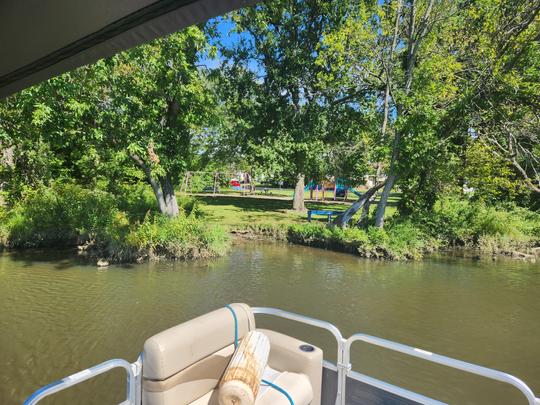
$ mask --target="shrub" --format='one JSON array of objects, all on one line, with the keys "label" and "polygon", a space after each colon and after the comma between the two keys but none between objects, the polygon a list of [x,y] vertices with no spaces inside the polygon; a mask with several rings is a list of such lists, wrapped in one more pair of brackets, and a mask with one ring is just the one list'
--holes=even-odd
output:
[{"label": "shrub", "polygon": [[172,219],[155,213],[155,206],[152,202],[153,195],[148,193],[143,187],[133,186],[126,187],[119,198],[102,190],[89,190],[73,184],[56,184],[50,187],[42,187],[32,190],[26,190],[21,200],[8,212],[2,209],[0,213],[0,247],[64,247],[84,245],[83,251],[93,257],[106,257],[115,261],[130,261],[141,258],[188,258],[209,257],[223,254],[228,246],[227,233],[220,228],[206,226],[201,219],[196,217],[196,201],[191,198],[183,199],[179,217]]},{"label": "shrub", "polygon": [[[139,258],[148,258],[152,259],[167,258],[177,259],[182,258],[190,259],[216,256],[224,254],[228,246],[228,237],[225,231],[217,227],[207,227],[193,215],[187,215],[181,211],[179,216],[173,219],[160,215],[148,215],[140,225],[133,227],[125,237],[124,243],[120,245],[121,254],[135,255]],[[111,251],[112,256],[119,256],[118,251]]]},{"label": "shrub", "polygon": [[358,254],[363,257],[373,258],[404,259],[420,259],[424,251],[436,244],[417,228],[409,223],[404,223],[392,226],[388,230],[371,227],[366,230],[355,228],[342,229],[337,227],[327,227],[320,224],[299,224],[290,226],[288,232],[288,240],[295,243]]},{"label": "shrub", "polygon": [[103,237],[105,229],[109,225],[116,210],[115,201],[112,195],[100,190],[89,190],[73,184],[57,184],[51,187],[42,187],[32,190],[26,190],[21,201],[16,204],[9,213],[6,223],[9,234],[9,245],[19,247],[65,246],[73,244],[81,240],[96,240]]},{"label": "shrub", "polygon": [[463,198],[447,197],[438,201],[433,212],[421,218],[414,218],[424,226],[425,231],[438,239],[443,243],[450,246],[455,245],[475,247],[488,252],[502,252],[514,249],[526,249],[538,243],[540,239],[538,231],[540,220],[540,214],[521,208],[509,206],[503,207],[488,206],[480,201],[473,202]]},{"label": "shrub", "polygon": [[154,195],[149,185],[144,183],[138,183],[134,184],[123,184],[118,187],[117,196],[117,205],[120,210],[126,212],[131,222],[138,221],[142,221],[149,212],[158,211],[157,203]]}]

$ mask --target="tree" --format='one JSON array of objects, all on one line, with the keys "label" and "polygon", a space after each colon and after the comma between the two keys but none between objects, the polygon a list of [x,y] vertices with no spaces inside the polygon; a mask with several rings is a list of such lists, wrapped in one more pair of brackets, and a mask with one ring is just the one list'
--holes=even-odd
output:
[{"label": "tree", "polygon": [[105,62],[109,73],[104,85],[106,90],[102,103],[104,110],[101,123],[107,129],[103,144],[128,156],[143,173],[154,193],[160,212],[170,216],[177,216],[178,208],[174,187],[182,173],[189,165],[192,154],[192,143],[194,136],[208,129],[212,114],[213,96],[209,90],[205,76],[197,69],[199,54],[208,45],[203,33],[198,27],[191,27],[183,31],[122,53]]},{"label": "tree", "polygon": [[[304,185],[306,176],[313,176],[318,174],[325,148],[328,144],[327,100],[324,99],[317,76],[321,69],[316,63],[319,43],[324,33],[333,30],[343,19],[341,2],[286,0],[273,0],[231,13],[230,18],[234,25],[234,31],[240,34],[241,40],[234,45],[221,45],[221,51],[225,58],[224,66],[232,66],[231,72],[239,74],[238,81],[245,80],[245,70],[251,70],[255,76],[251,86],[257,90],[251,93],[254,98],[253,105],[257,106],[256,111],[250,110],[251,115],[241,117],[249,123],[245,134],[250,141],[248,153],[263,159],[271,165],[280,166],[284,175],[294,179],[295,189],[293,209],[300,211],[304,210]],[[244,69],[237,69],[236,65],[241,65]]]},{"label": "tree", "polygon": [[90,187],[109,178],[119,178],[122,168],[115,164],[107,165],[111,162],[110,149],[96,148],[96,142],[103,137],[102,129],[98,125],[100,110],[101,95],[100,86],[103,70],[99,65],[80,68],[23,91],[0,102],[0,135],[3,149],[10,151],[10,164],[0,165],[0,176],[11,199],[18,199],[24,187],[35,187],[41,184],[48,185],[52,180],[77,179],[78,183]]},{"label": "tree", "polygon": [[462,82],[460,84],[462,96],[451,115],[466,124],[459,127],[463,133],[469,133],[486,147],[494,156],[494,161],[505,160],[522,180],[523,185],[533,193],[540,194],[540,139],[538,135],[540,130],[540,48],[540,0],[503,2],[492,0],[473,4],[463,13],[462,40],[459,57],[463,62]]},{"label": "tree", "polygon": [[[325,37],[323,59],[328,71],[327,73],[344,91],[342,98],[350,102],[356,102],[367,94],[376,100],[381,115],[380,124],[380,142],[390,142],[387,176],[377,208],[375,226],[382,227],[390,193],[399,177],[404,178],[414,170],[408,165],[410,161],[403,154],[419,155],[414,150],[431,150],[427,145],[437,146],[436,128],[448,103],[455,97],[455,72],[460,67],[452,53],[451,41],[445,37],[452,30],[457,6],[454,2],[439,0],[415,1],[388,1],[378,4],[358,4],[348,15],[348,19],[341,30]],[[352,217],[348,215],[336,218],[336,224],[344,227],[343,219]]]}]

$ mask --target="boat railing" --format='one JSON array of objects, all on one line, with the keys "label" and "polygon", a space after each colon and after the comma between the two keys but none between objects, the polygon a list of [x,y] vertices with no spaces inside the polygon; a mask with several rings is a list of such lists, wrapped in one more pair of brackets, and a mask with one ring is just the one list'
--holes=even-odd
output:
[{"label": "boat railing", "polygon": [[337,327],[329,322],[286,311],[280,309],[264,307],[253,307],[252,310],[254,314],[262,314],[275,316],[306,324],[315,327],[327,330],[334,336],[337,346],[337,352],[336,356],[337,362],[337,374],[338,382],[337,387],[336,404],[338,404],[338,399],[345,398],[344,389],[347,373],[350,369],[350,365],[344,362],[343,358],[346,341]]},{"label": "boat railing", "polygon": [[268,314],[303,323],[330,331],[336,339],[338,349],[335,370],[337,374],[337,386],[336,405],[346,405],[346,381],[348,377],[421,404],[430,405],[442,405],[442,402],[370,377],[352,370],[351,357],[350,353],[352,344],[358,341],[373,345],[438,364],[470,373],[511,385],[518,389],[525,397],[529,405],[540,405],[540,399],[535,397],[534,393],[522,380],[507,373],[451,358],[424,350],[361,333],[355,334],[345,340],[336,326],[330,323],[290,312],[272,308],[255,307],[252,311],[256,314]]},{"label": "boat railing", "polygon": [[126,400],[120,405],[131,405],[140,403],[140,385],[137,380],[140,380],[141,364],[140,357],[134,364],[122,359],[112,359],[76,373],[51,383],[37,390],[29,397],[25,400],[24,405],[35,405],[44,398],[60,391],[62,391],[75,385],[117,368],[121,368],[125,370],[127,375]]},{"label": "boat railing", "polygon": [[[509,374],[437,354],[424,350],[361,333],[357,333],[345,340],[336,326],[328,322],[275,308],[261,307],[252,308],[254,314],[270,315],[298,322],[322,329],[331,333],[335,339],[337,347],[336,356],[337,361],[335,365],[326,361],[323,366],[337,373],[336,405],[345,405],[347,396],[347,377],[420,404],[431,405],[444,405],[444,403],[417,393],[362,374],[352,370],[350,350],[353,343],[358,341],[373,345],[438,364],[470,373],[511,385],[520,391],[526,399],[529,405],[540,405],[540,401],[523,381]],[[142,355],[132,364],[122,359],[113,359],[79,372],[47,385],[34,392],[24,403],[24,405],[36,405],[41,399],[116,368],[123,368],[127,375],[127,387],[126,400],[119,405],[141,405],[141,385]]]},{"label": "boat railing", "polygon": [[[518,389],[524,395],[527,400],[529,405],[536,405],[540,404],[540,399],[536,398],[533,392],[523,381],[516,377],[506,373],[496,370],[455,359],[434,353],[421,349],[405,345],[369,335],[359,333],[351,336],[346,342],[343,358],[345,363],[350,363],[350,348],[353,343],[359,341],[373,345],[438,364],[470,373],[511,385]],[[351,371],[347,374],[353,378],[357,379],[361,374]],[[434,402],[431,400],[425,404],[441,404],[438,401]],[[346,404],[343,400],[341,404]]]}]

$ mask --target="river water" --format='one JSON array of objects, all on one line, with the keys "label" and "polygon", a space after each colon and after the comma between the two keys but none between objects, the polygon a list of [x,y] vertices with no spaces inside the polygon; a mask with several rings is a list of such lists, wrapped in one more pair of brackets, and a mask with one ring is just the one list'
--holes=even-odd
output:
[{"label": "river water", "polygon": [[[136,359],[146,338],[164,329],[230,302],[246,302],[252,305],[277,307],[333,322],[346,337],[355,332],[362,332],[509,372],[525,380],[539,396],[540,390],[540,265],[508,260],[476,260],[447,257],[435,257],[419,262],[389,262],[364,260],[350,255],[303,247],[253,241],[237,243],[228,257],[210,261],[154,263],[98,268],[83,263],[63,252],[3,253],[0,257],[0,403],[4,405],[19,404],[35,389],[47,383],[110,358]],[[516,404],[525,403],[513,389],[473,376],[359,344],[353,351],[353,369],[450,403],[467,404]],[[113,404],[124,399],[124,378],[119,370],[43,401],[47,404]],[[262,319],[263,326],[270,326],[321,346],[328,360],[335,360],[335,347],[326,333],[285,321]]]}]

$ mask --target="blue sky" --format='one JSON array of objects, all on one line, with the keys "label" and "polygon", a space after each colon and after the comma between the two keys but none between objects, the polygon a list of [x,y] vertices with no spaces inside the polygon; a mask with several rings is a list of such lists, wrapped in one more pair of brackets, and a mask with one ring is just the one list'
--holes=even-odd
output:
[{"label": "blue sky", "polygon": [[[210,40],[210,44],[217,46],[219,45],[228,47],[232,47],[240,42],[242,38],[246,39],[249,38],[249,34],[232,32],[235,24],[223,17],[217,17],[209,21],[209,23],[216,23],[218,36]],[[210,58],[206,55],[200,60],[200,64],[205,66],[210,69],[218,68],[224,59],[218,52],[217,58]],[[254,62],[250,62],[247,67],[256,72],[260,72],[261,68]]]}]

